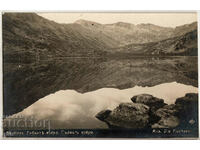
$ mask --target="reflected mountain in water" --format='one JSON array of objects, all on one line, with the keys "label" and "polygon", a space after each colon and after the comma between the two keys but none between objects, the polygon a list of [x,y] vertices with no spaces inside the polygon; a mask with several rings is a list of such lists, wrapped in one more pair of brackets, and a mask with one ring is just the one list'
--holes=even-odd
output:
[{"label": "reflected mountain in water", "polygon": [[67,57],[64,59],[57,59],[46,61],[38,61],[34,63],[4,63],[4,115],[10,115],[21,111],[43,97],[60,90],[72,89],[82,93],[96,90],[102,88],[111,87],[113,88],[124,89],[136,86],[154,86],[163,83],[174,82],[174,81],[188,85],[198,86],[198,80],[197,57],[190,57],[183,56],[179,57],[140,57],[127,59],[117,58],[113,59],[109,58],[73,58]]}]

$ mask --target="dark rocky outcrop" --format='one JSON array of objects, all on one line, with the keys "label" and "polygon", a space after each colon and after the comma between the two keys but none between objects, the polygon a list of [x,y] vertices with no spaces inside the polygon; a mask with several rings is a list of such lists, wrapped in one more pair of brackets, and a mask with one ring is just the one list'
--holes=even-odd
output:
[{"label": "dark rocky outcrop", "polygon": [[161,99],[151,96],[153,95],[145,94],[137,95],[131,98],[133,103],[122,103],[112,111],[106,110],[100,112],[95,116],[100,120],[106,122],[109,128],[117,128],[115,127],[122,128],[177,128],[191,128],[198,127],[198,94],[192,93],[187,93],[184,97],[178,98],[174,104],[169,105],[165,104],[163,99]]}]

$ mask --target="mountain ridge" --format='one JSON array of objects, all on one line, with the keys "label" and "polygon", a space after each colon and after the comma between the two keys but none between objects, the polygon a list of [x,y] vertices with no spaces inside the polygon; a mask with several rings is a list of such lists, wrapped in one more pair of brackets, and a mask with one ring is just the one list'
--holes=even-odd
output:
[{"label": "mountain ridge", "polygon": [[[167,39],[176,40],[175,37],[179,37],[184,35],[197,29],[197,22],[192,23],[177,27],[173,29],[150,24],[146,24],[134,25],[129,23],[119,22],[112,24],[106,24],[106,25],[84,20],[82,19],[75,22],[77,23],[67,24],[61,24],[51,21],[40,16],[34,13],[4,13],[2,17],[3,21],[2,25],[3,27],[3,51],[4,57],[6,61],[34,61],[40,59],[59,57],[106,57],[109,53],[112,54],[119,51],[124,48],[123,53],[127,52],[126,48],[131,45],[138,44],[145,44],[141,48],[156,42],[161,44],[164,42],[159,42]],[[194,39],[193,46],[197,41],[197,35]],[[193,51],[197,50],[197,45]],[[178,47],[181,47],[181,43],[180,43]],[[148,54],[145,51],[144,55]],[[188,40],[192,39],[185,39]]]}]

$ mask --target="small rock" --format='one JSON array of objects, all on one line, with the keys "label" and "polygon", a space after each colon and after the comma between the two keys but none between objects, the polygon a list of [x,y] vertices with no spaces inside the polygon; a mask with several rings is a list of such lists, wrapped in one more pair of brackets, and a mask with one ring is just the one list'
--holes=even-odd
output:
[{"label": "small rock", "polygon": [[102,110],[102,111],[98,113],[95,117],[102,121],[104,121],[109,115],[112,111],[110,110]]},{"label": "small rock", "polygon": [[180,121],[178,117],[172,116],[167,117],[165,118],[166,117],[161,118],[161,119],[157,124],[156,122],[153,126],[152,124],[152,128],[173,128],[177,127],[180,123]]}]

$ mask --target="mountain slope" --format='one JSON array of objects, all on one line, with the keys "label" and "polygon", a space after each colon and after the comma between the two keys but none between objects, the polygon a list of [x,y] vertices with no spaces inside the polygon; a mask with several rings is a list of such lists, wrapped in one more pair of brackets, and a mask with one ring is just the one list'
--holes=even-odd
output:
[{"label": "mountain slope", "polygon": [[6,59],[15,59],[28,60],[37,58],[61,56],[83,56],[100,55],[104,53],[103,49],[108,49],[116,46],[117,42],[116,42],[104,35],[99,35],[88,30],[80,25],[76,24],[60,24],[50,21],[32,13],[5,13],[3,16],[3,49]]},{"label": "mountain slope", "polygon": [[182,26],[177,26],[174,30],[174,37],[183,35],[187,33],[192,31],[197,30],[198,26],[197,28],[197,22],[194,22],[190,24],[180,25]]},{"label": "mountain slope", "polygon": [[123,47],[117,48],[114,50],[112,50],[116,52],[114,53],[121,53],[137,55],[180,55],[193,56],[197,56],[197,51],[198,53],[197,46],[197,30],[194,30],[194,31],[187,33],[181,36],[171,38],[161,41],[157,42],[153,42],[144,44],[131,44]]},{"label": "mountain slope", "polygon": [[135,25],[130,23],[120,22],[115,23],[111,24],[102,24],[90,21],[84,20],[79,20],[74,23],[78,24],[85,28],[86,28],[92,32],[100,33],[99,34],[99,35],[103,34],[118,42],[119,46],[124,46],[130,44],[141,44],[145,43],[156,42],[166,39],[183,35],[196,29],[197,29],[197,22],[180,26],[175,27],[177,28],[163,27],[151,24],[141,24]]}]

